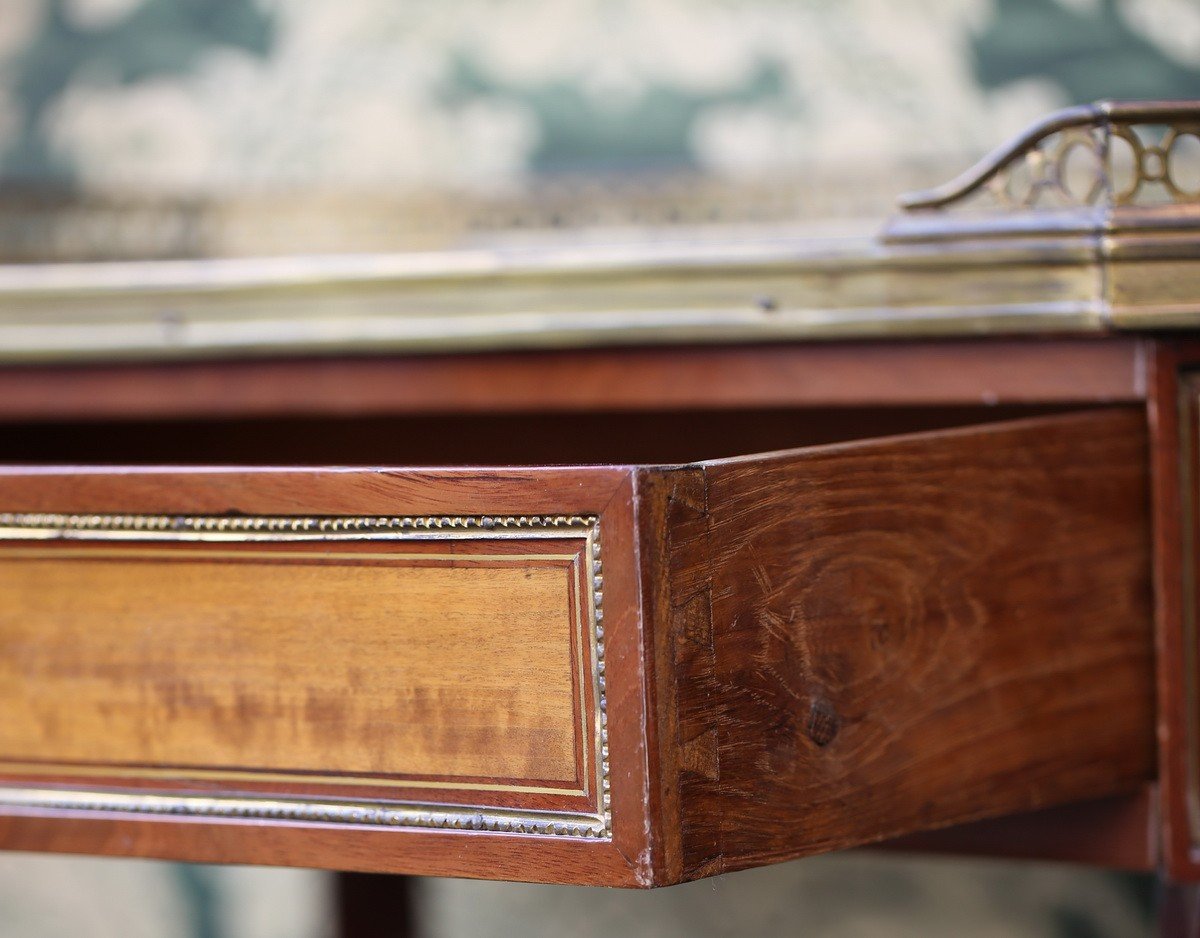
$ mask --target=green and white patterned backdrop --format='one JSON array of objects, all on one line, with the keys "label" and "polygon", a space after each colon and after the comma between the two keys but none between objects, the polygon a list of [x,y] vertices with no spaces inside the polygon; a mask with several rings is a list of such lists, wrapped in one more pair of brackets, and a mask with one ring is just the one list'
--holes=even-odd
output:
[{"label": "green and white patterned backdrop", "polygon": [[[13,0],[0,0],[0,188],[11,224],[0,224],[0,254],[195,254],[437,247],[515,230],[636,224],[771,223],[884,215],[898,190],[943,179],[1050,108],[1105,97],[1200,96],[1200,5],[1192,0],[563,0]],[[65,218],[74,235],[53,234],[55,218]]]}]

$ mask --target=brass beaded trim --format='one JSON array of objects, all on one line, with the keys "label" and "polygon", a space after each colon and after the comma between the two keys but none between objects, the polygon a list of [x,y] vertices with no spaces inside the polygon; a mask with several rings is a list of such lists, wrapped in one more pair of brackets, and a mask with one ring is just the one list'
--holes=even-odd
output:
[{"label": "brass beaded trim", "polygon": [[486,536],[496,532],[537,530],[592,529],[597,522],[596,516],[572,515],[499,516],[342,516],[296,517],[234,515],[205,516],[173,515],[23,513],[0,512],[0,528],[44,529],[48,536],[69,537],[74,532],[93,538],[102,532],[165,533],[176,535],[219,533],[240,534],[363,535],[417,532],[480,531]]},{"label": "brass beaded trim", "polygon": [[206,797],[56,789],[0,788],[0,807],[216,818],[270,820],[493,832],[602,838],[610,836],[610,824],[597,818],[566,813],[534,812],[523,813],[465,807],[459,810],[444,806],[395,805],[330,801]]}]

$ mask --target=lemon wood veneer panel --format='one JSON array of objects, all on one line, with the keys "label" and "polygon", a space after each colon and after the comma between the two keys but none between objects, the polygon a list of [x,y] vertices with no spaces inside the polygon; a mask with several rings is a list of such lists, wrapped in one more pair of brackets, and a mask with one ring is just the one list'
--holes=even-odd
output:
[{"label": "lemon wood veneer panel", "polygon": [[370,553],[316,547],[294,550],[101,546],[0,549],[0,763],[126,766],[162,774],[177,766],[225,776],[238,771],[437,779],[460,778],[479,784],[581,788],[576,751],[580,703],[573,685],[578,610],[573,607],[573,558],[554,555],[417,553],[405,544]]}]

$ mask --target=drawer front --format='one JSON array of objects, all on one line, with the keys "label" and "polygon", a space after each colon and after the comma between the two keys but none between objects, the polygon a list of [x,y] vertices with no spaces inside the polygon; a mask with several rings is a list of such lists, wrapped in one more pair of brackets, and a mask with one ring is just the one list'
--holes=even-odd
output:
[{"label": "drawer front", "polygon": [[1139,411],[1110,410],[671,467],[595,467],[516,470],[190,470],[0,469],[0,847],[631,886],[663,884],[996,815],[1140,790],[1154,777],[1153,655],[1145,423]]},{"label": "drawer front", "polygon": [[[235,473],[11,474],[3,481],[8,503],[124,506],[126,513],[0,512],[0,804],[10,810],[93,818],[245,820],[392,832],[485,832],[610,849],[614,838],[608,717],[606,608],[625,601],[632,571],[615,571],[616,596],[606,601],[607,528],[621,529],[621,471],[493,476],[478,499],[470,473]],[[579,513],[366,514],[386,503],[439,508],[447,496],[468,507],[584,504]],[[203,509],[236,492],[236,514],[137,512],[166,489],[177,507]],[[282,514],[281,491],[310,504],[361,508],[355,514]],[[631,729],[641,725],[635,688],[627,697]],[[615,690],[639,676],[634,667],[616,676]],[[615,530],[616,547],[628,565],[633,553]],[[603,869],[592,874],[629,879],[635,871]],[[340,865],[335,851],[313,865]]]},{"label": "drawer front", "polygon": [[[150,779],[184,785],[204,779],[260,791],[280,782],[335,793],[377,797],[402,791],[426,801],[439,793],[526,811],[527,817],[477,817],[474,808],[372,811],[382,824],[550,829],[557,822],[582,835],[603,835],[608,823],[596,805],[603,769],[597,732],[599,548],[595,519],[556,517],[316,519],[0,515],[0,595],[4,595],[0,681],[0,771],[40,778]],[[114,801],[135,811],[156,808],[131,795]],[[576,812],[558,817],[542,808],[559,801]],[[254,815],[277,810],[246,801],[238,809]],[[359,807],[324,807],[319,812],[358,815]]]}]

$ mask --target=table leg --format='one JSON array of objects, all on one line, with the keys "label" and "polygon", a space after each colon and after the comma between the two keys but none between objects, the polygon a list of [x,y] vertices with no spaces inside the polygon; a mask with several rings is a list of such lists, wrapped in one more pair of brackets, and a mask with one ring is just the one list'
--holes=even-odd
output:
[{"label": "table leg", "polygon": [[340,873],[336,875],[335,908],[338,938],[414,938],[417,934],[415,919],[413,877],[394,875],[355,873]]},{"label": "table leg", "polygon": [[1200,887],[1195,884],[1177,884],[1162,881],[1160,888],[1159,913],[1159,933],[1162,938],[1200,938]]}]

